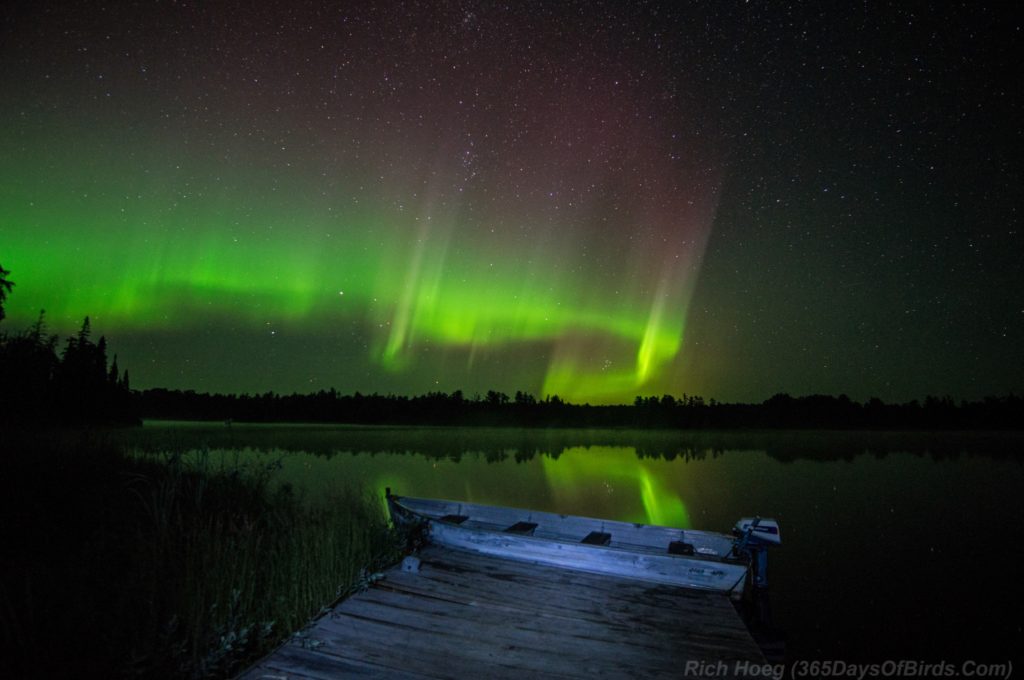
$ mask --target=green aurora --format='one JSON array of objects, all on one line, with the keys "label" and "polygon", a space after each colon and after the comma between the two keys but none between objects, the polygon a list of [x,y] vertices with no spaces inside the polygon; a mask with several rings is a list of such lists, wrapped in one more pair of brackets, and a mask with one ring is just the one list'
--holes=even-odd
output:
[{"label": "green aurora", "polygon": [[[666,374],[681,350],[692,273],[661,269],[659,282],[641,274],[645,262],[636,252],[613,277],[564,264],[579,254],[522,239],[488,242],[468,233],[479,228],[454,215],[405,214],[386,210],[310,211],[298,203],[269,210],[236,209],[227,197],[183,199],[171,209],[151,209],[129,180],[130,173],[91,180],[83,168],[80,175],[46,191],[9,173],[6,184],[5,211],[4,259],[17,274],[17,296],[12,296],[11,317],[14,324],[29,324],[44,307],[51,325],[68,331],[90,314],[96,327],[111,335],[172,330],[187,331],[215,323],[267,333],[283,324],[310,332],[329,327],[357,327],[355,346],[338,348],[384,371],[402,375],[424,360],[420,348],[460,351],[469,366],[477,356],[517,347],[540,347],[548,357],[543,375],[530,377],[514,386],[582,401],[626,401]],[[518,257],[502,256],[511,247]]]},{"label": "green aurora", "polygon": [[973,399],[1022,389],[1024,317],[1016,292],[1021,287],[1020,160],[1011,141],[1019,136],[1012,30],[981,47],[966,27],[985,13],[950,20],[942,11],[901,31],[894,43],[877,15],[851,6],[839,19],[809,11],[792,20],[763,5],[465,6],[391,3],[270,6],[244,13],[222,5],[167,5],[125,14],[87,4],[67,11],[27,4],[10,17],[0,53],[0,263],[15,281],[2,331],[26,328],[44,308],[51,332],[73,333],[88,314],[138,388],[161,387],[218,392],[307,392],[334,387],[342,393],[525,392],[591,403],[631,402],[636,395],[697,394],[728,401],[761,401],[779,392],[907,400],[934,394]]}]

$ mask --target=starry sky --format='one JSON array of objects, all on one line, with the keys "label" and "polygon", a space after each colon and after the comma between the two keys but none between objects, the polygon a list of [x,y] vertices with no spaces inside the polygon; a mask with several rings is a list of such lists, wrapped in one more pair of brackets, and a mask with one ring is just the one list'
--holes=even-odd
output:
[{"label": "starry sky", "polygon": [[594,403],[628,402],[637,394],[699,394],[728,401],[759,401],[779,392],[903,400],[935,394],[966,398],[1024,390],[1024,276],[1021,265],[1021,110],[1016,55],[1021,52],[1021,12],[984,3],[578,2],[168,2],[55,5],[19,1],[4,7],[0,51],[0,262],[17,284],[7,302],[7,330],[28,326],[44,308],[52,331],[70,333],[89,314],[139,388],[161,386],[205,391],[392,392],[519,390]]}]

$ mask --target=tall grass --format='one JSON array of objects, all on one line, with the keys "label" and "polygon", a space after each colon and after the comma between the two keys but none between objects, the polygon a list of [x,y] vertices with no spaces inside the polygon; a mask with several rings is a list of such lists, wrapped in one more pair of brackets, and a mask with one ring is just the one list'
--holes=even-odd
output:
[{"label": "tall grass", "polygon": [[273,647],[329,604],[356,587],[371,572],[396,558],[396,543],[377,500],[356,489],[339,489],[333,498],[312,503],[287,486],[274,486],[272,468],[239,465],[213,468],[204,457],[189,462],[176,454],[161,460],[124,455],[104,441],[69,435],[44,442],[21,437],[17,458],[3,461],[14,495],[1,502],[5,520],[14,519],[18,528],[0,529],[0,534],[15,550],[2,562],[4,579],[0,588],[0,629],[19,676],[51,676],[54,672],[91,675],[192,678],[228,676]]}]

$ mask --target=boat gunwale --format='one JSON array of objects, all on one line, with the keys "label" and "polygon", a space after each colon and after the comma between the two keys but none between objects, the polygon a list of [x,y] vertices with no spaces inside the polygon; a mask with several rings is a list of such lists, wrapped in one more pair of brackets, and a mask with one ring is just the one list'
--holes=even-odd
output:
[{"label": "boat gunwale", "polygon": [[[664,557],[682,561],[691,560],[736,566],[749,569],[749,560],[729,553],[724,555],[699,553],[695,550],[693,554],[670,553],[666,544],[663,550],[651,545],[617,542],[601,545],[587,544],[566,538],[513,533],[485,526],[465,526],[461,523],[446,521],[443,517],[431,515],[410,507],[402,502],[407,499],[435,504],[447,504],[458,506],[480,507],[497,510],[517,510],[562,518],[567,518],[607,524],[632,527],[636,530],[653,529],[670,532],[678,532],[682,538],[691,533],[733,542],[733,537],[720,533],[697,530],[688,530],[660,525],[636,523],[574,515],[570,515],[503,506],[496,506],[443,499],[433,499],[388,495],[388,502],[397,504],[404,510],[429,522],[436,522],[447,528],[467,532],[482,532],[510,538],[523,539],[539,544],[546,543],[571,546],[584,545],[588,549],[597,551],[604,550],[655,557]],[[471,513],[467,521],[474,521]]]}]

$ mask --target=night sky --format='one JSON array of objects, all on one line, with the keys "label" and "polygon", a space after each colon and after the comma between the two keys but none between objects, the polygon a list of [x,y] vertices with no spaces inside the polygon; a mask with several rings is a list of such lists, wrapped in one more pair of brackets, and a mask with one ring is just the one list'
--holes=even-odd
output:
[{"label": "night sky", "polygon": [[729,401],[760,401],[777,392],[846,394],[900,401],[932,394],[966,398],[1024,390],[1024,287],[1021,209],[1020,12],[977,4],[529,2],[317,3],[271,2],[7,4],[0,40],[0,260],[16,285],[8,300],[6,330],[26,327],[44,307],[51,330],[68,334],[88,314],[138,388],[161,386],[209,391],[394,392],[522,390],[594,403],[631,401],[636,394],[694,393]]}]

